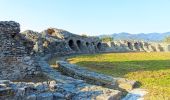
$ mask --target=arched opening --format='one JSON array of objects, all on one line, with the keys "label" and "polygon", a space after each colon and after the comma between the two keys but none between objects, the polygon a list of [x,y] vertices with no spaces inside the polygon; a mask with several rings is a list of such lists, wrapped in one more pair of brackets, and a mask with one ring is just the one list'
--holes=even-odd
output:
[{"label": "arched opening", "polygon": [[128,48],[131,50],[133,50],[133,47],[131,43],[129,41],[128,44]]},{"label": "arched opening", "polygon": [[144,43],[144,47],[149,50],[149,44],[148,43]]},{"label": "arched opening", "polygon": [[164,51],[163,47],[159,44],[158,43],[158,48],[162,53]]},{"label": "arched opening", "polygon": [[113,42],[111,42],[111,47],[115,47],[117,45]]},{"label": "arched opening", "polygon": [[92,45],[95,45],[94,41],[93,43],[92,41]]},{"label": "arched opening", "polygon": [[102,44],[99,42],[97,45],[98,50],[102,50]]},{"label": "arched opening", "polygon": [[156,48],[155,47],[151,45],[152,50],[156,52]]},{"label": "arched opening", "polygon": [[135,44],[134,42],[134,46],[136,50],[139,50],[139,45],[137,42]]},{"label": "arched opening", "polygon": [[143,50],[144,50],[143,43],[141,41],[139,44],[139,47]]},{"label": "arched opening", "polygon": [[69,42],[68,43],[70,48],[75,51],[77,50],[73,40],[69,40]]},{"label": "arched opening", "polygon": [[89,47],[89,43],[87,42],[86,41],[86,46]]},{"label": "arched opening", "polygon": [[168,51],[170,51],[170,45],[168,45]]},{"label": "arched opening", "polygon": [[77,45],[82,52],[83,49],[83,45],[81,41],[79,40],[76,41]]}]

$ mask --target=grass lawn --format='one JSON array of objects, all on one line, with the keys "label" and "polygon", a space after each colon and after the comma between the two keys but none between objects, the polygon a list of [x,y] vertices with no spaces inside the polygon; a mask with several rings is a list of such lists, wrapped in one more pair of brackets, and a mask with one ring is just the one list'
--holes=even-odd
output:
[{"label": "grass lawn", "polygon": [[97,72],[106,74],[111,75],[115,77],[123,77],[134,80],[138,81],[140,83],[140,87],[148,90],[149,94],[145,96],[145,100],[170,100],[170,53],[166,53],[157,52],[153,53],[116,53],[98,54],[82,55],[73,57],[68,59],[69,62],[72,63],[85,67],[89,69]]}]

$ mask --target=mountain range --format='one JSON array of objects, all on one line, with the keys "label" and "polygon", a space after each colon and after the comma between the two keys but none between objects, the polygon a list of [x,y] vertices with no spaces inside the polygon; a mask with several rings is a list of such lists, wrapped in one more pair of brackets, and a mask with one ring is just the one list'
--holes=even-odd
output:
[{"label": "mountain range", "polygon": [[112,37],[113,37],[114,40],[135,40],[148,41],[155,42],[159,42],[163,41],[166,37],[170,36],[170,32],[160,33],[146,33],[132,34],[124,32],[120,33],[115,33],[108,35],[100,35],[99,37],[101,38],[106,36],[109,37],[107,36]]}]

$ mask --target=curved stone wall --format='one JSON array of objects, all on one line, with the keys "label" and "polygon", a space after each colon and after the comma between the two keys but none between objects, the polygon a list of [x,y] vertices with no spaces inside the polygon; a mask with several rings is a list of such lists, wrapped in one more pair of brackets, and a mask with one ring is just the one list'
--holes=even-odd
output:
[{"label": "curved stone wall", "polygon": [[164,43],[158,43],[150,42],[134,41],[112,41],[114,42],[103,43],[104,46],[105,44],[105,50],[103,51],[108,52],[169,52],[170,50],[170,44]]},{"label": "curved stone wall", "polygon": [[[61,29],[50,28],[40,33],[29,30],[20,33],[20,26],[18,23],[11,21],[4,21],[0,23],[0,70],[0,99],[17,100],[56,100],[56,98],[70,100],[89,100],[93,99],[100,100],[106,99],[113,100],[120,100],[122,95],[125,91],[128,92],[134,88],[135,82],[121,78],[115,78],[106,75],[100,74],[83,69],[78,68],[74,65],[71,65],[65,62],[59,62],[59,70],[54,70],[47,62],[47,60],[54,56],[73,54],[86,53],[95,53],[109,51],[113,52],[114,51],[122,52],[131,51],[159,51],[165,51],[165,49],[161,44],[157,45],[156,43],[155,45],[148,43],[144,44],[140,42],[117,41],[109,43],[103,43],[96,37],[90,37],[80,36]],[[27,77],[32,77],[42,74],[55,81],[39,83],[13,82],[6,80],[1,79],[5,79],[14,80],[23,79]],[[170,46],[166,47],[166,51],[170,50]],[[109,89],[108,86],[113,86],[113,89]],[[124,87],[128,86],[129,88]]]}]

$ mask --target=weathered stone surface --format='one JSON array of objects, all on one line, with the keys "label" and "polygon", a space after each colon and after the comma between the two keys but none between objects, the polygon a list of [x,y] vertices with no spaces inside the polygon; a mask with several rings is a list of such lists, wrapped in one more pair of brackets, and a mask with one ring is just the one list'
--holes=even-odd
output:
[{"label": "weathered stone surface", "polygon": [[121,100],[144,100],[143,96],[147,94],[148,92],[146,90],[142,89],[135,89],[131,91]]},{"label": "weathered stone surface", "polygon": [[32,95],[28,95],[25,100],[36,100],[36,95],[34,94],[30,94]]},{"label": "weathered stone surface", "polygon": [[62,94],[58,92],[59,93],[55,92],[57,93],[53,93],[53,96],[54,100],[63,99],[66,97]]},{"label": "weathered stone surface", "polygon": [[105,46],[103,51],[106,52],[166,52],[170,51],[168,48],[168,47],[170,44],[166,43],[157,43],[151,42],[135,41],[112,41],[114,42],[103,43]]},{"label": "weathered stone surface", "polygon": [[[0,69],[1,67],[0,75],[0,79],[10,79],[12,80],[21,79],[28,76],[32,76],[36,74],[34,73],[37,72],[37,75],[40,70],[37,68],[39,67],[36,63],[36,62],[33,57],[29,54],[27,47],[26,48],[20,36],[19,35],[20,30],[20,26],[18,23],[11,21],[1,21],[0,24]],[[26,60],[25,58],[26,56]]]},{"label": "weathered stone surface", "polygon": [[120,87],[119,88],[127,90],[127,91],[132,90],[135,84],[135,81],[131,81],[123,78],[116,78],[102,74],[97,73],[90,71],[85,68],[83,68],[73,64],[69,64],[68,62],[60,61],[55,62],[57,63],[59,67],[58,67],[60,71],[69,76],[71,76],[78,79],[84,80],[89,83],[103,86],[110,88],[116,88]]},{"label": "weathered stone surface", "polygon": [[5,88],[0,88],[0,96],[9,96],[14,94],[14,90],[13,92],[12,88],[7,87]]},{"label": "weathered stone surface", "polygon": [[[47,62],[50,58],[54,56],[85,53],[111,52],[159,52],[170,51],[170,44],[157,43],[153,43],[138,41],[115,41],[108,43],[102,43],[99,38],[95,37],[82,36],[71,33],[62,29],[50,28],[40,33],[29,30],[25,31],[20,34],[20,24],[12,21],[0,21],[0,79],[8,79],[13,80],[22,79],[26,77],[31,77],[42,74],[50,78],[55,80],[55,81],[35,83],[17,82],[13,82],[6,80],[0,80],[0,99],[5,100],[51,100],[56,99],[63,100],[61,99],[86,100],[120,100],[122,93],[122,89],[132,93],[135,81],[130,81],[123,78],[114,78],[110,76],[105,75],[96,73],[83,68],[79,68],[78,66],[74,65],[64,62],[59,62],[59,71],[55,70],[49,66]],[[124,98],[128,98],[127,100],[136,98],[137,96],[129,94]],[[96,85],[90,85],[94,83]]]},{"label": "weathered stone surface", "polygon": [[[117,90],[110,89],[101,87],[101,86],[92,85],[88,84],[85,82],[81,80],[75,79],[71,77],[65,76],[55,70],[54,70],[43,60],[50,58],[50,56],[45,57],[47,58],[41,58],[41,61],[39,63],[41,64],[41,68],[43,72],[44,73],[50,77],[60,83],[54,86],[56,87],[57,91],[65,95],[65,99],[66,98],[68,99],[73,98],[73,100],[80,98],[84,99],[88,99],[90,98],[92,99],[97,97],[100,98],[103,97],[99,95],[102,95],[109,98],[115,98],[112,100],[116,99],[114,100],[119,100],[120,98],[121,92]],[[54,84],[54,82],[51,82],[51,84]]]},{"label": "weathered stone surface", "polygon": [[[101,87],[102,86],[97,86],[84,83],[84,82],[79,84],[69,83],[57,83],[55,84],[57,88],[53,89],[55,90],[50,90],[50,83],[54,83],[54,81],[49,81],[51,82],[34,83],[18,82],[10,82],[10,87],[4,88],[5,89],[0,88],[1,91],[0,92],[1,93],[0,98],[4,97],[8,97],[5,99],[10,100],[57,100],[55,99],[64,100],[62,99],[77,100],[82,99],[87,100],[87,99],[91,100],[95,98],[95,100],[99,100],[104,97],[104,98],[112,100],[120,100],[121,94],[121,92],[117,90],[110,89]],[[45,83],[49,83],[46,86],[47,89],[41,88],[42,89],[37,89],[37,86],[44,84]],[[15,90],[16,92],[16,93],[14,92]],[[13,97],[15,98],[12,98]]]},{"label": "weathered stone surface", "polygon": [[53,94],[51,93],[42,93],[38,95],[37,96],[37,100],[53,100]]},{"label": "weathered stone surface", "polygon": [[5,33],[12,34],[10,35],[16,34],[20,32],[20,24],[13,21],[0,21],[0,33],[3,32],[1,33]]}]

